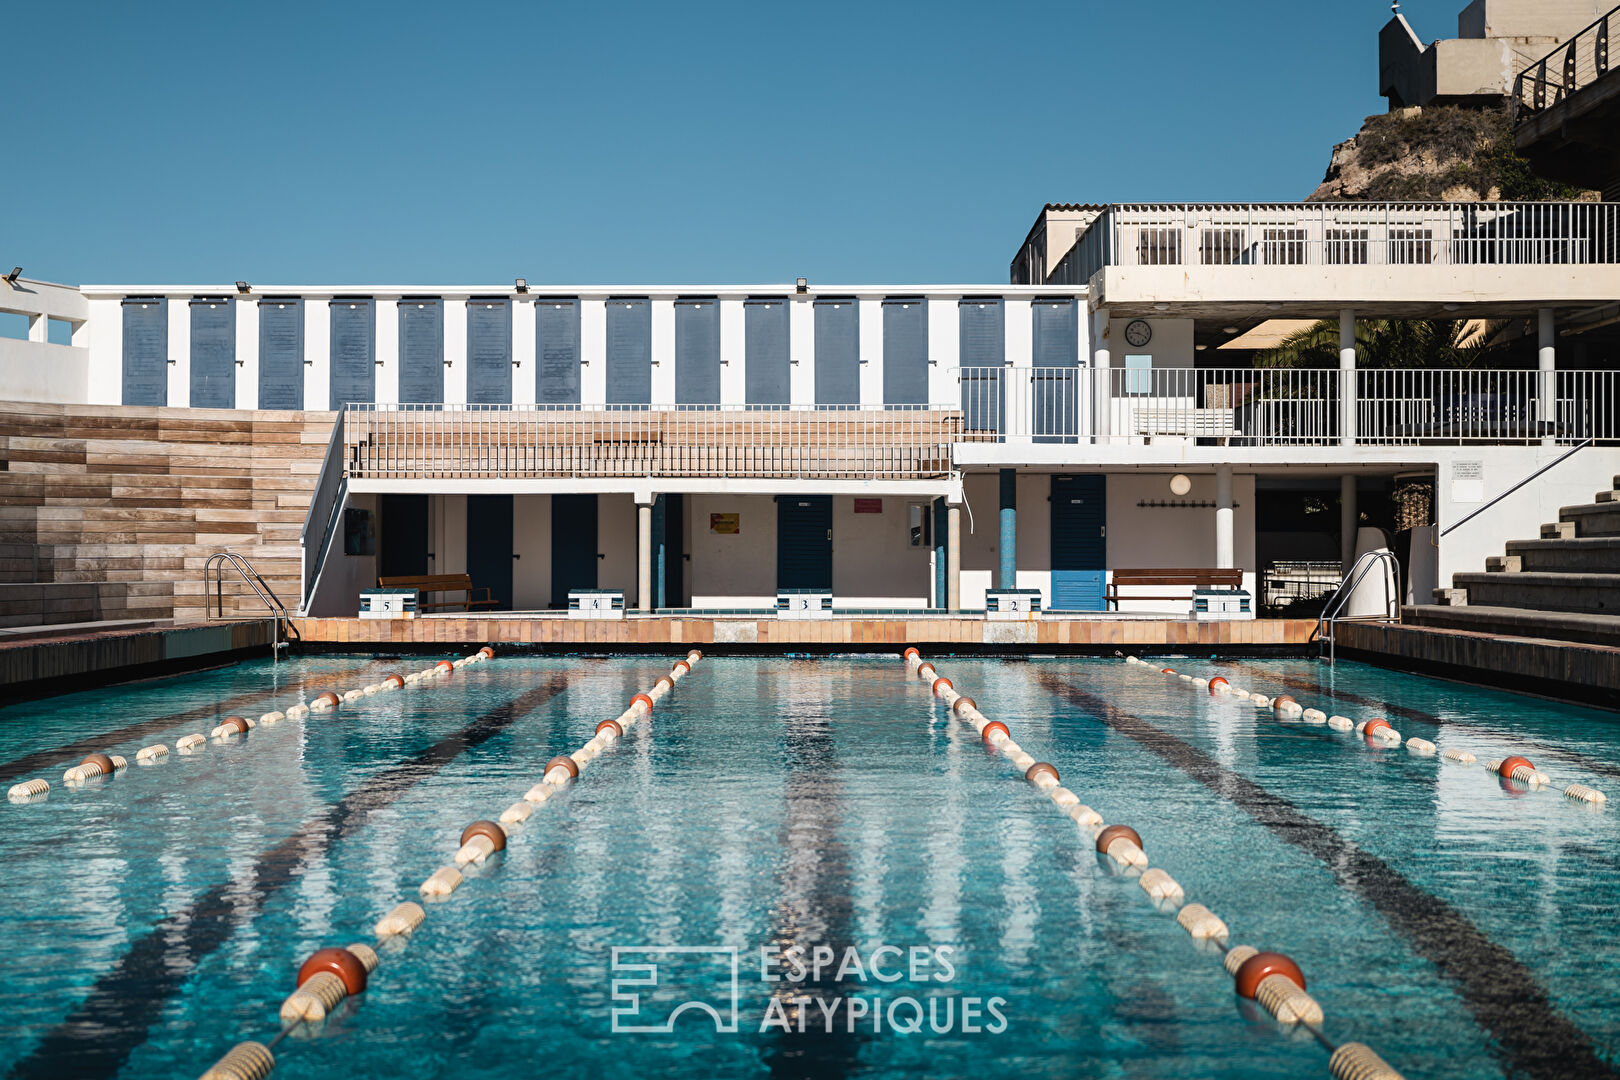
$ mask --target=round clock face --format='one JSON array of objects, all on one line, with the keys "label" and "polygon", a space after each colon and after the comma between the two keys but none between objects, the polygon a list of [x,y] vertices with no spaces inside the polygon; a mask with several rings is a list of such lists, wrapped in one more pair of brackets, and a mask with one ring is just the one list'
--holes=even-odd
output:
[{"label": "round clock face", "polygon": [[1152,330],[1150,324],[1143,320],[1134,320],[1127,325],[1125,332],[1125,337],[1130,346],[1141,347],[1147,345],[1152,337]]}]

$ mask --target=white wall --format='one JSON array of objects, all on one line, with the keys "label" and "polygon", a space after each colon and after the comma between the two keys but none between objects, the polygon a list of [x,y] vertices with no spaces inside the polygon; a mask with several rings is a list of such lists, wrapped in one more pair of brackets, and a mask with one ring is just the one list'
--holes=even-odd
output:
[{"label": "white wall", "polygon": [[[964,610],[983,609],[987,590],[998,586],[1000,558],[1000,499],[998,474],[975,473],[964,477],[964,486],[971,515],[964,510],[962,524],[962,556],[961,603]],[[1017,588],[1041,590],[1043,609],[1050,605],[1051,579],[1050,497],[1051,477],[1047,474],[1020,474],[1016,488],[1017,533]]]},{"label": "white wall", "polygon": [[[688,528],[686,551],[690,556],[686,572],[693,607],[775,607],[777,525],[775,500],[771,496],[689,495],[684,502]],[[736,534],[717,534],[710,531],[710,515],[714,513],[738,513],[740,531]]]},{"label": "white wall", "polygon": [[446,297],[442,299],[443,315],[443,352],[444,400],[446,404],[465,404],[467,400],[468,366],[467,361],[467,341],[468,325],[466,297]]},{"label": "white wall", "polygon": [[305,304],[305,352],[305,408],[311,410],[326,410],[330,405],[330,304],[327,298],[309,298]]},{"label": "white wall", "polygon": [[1152,368],[1190,368],[1195,366],[1194,320],[1188,319],[1155,319],[1141,320],[1148,323],[1152,331],[1151,339],[1145,347],[1130,346],[1125,337],[1125,328],[1135,319],[1110,319],[1108,337],[1111,354],[1111,367],[1125,369],[1125,355],[1152,355]]},{"label": "white wall", "polygon": [[240,296],[231,302],[235,304],[235,402],[239,409],[256,409],[258,405],[259,361],[259,309],[257,298]]},{"label": "white wall", "polygon": [[899,607],[926,608],[929,600],[929,547],[910,545],[909,506],[915,503],[927,505],[924,499],[883,498],[881,514],[856,514],[853,497],[841,495],[833,497],[833,588],[835,603],[841,607]]},{"label": "white wall", "polygon": [[514,404],[534,404],[536,399],[536,319],[534,299],[519,297],[512,306],[512,351],[513,371],[512,400]]},{"label": "white wall", "polygon": [[399,399],[400,366],[399,351],[399,300],[394,298],[374,300],[375,335],[374,392],[378,403],[397,403]]},{"label": "white wall", "polygon": [[171,407],[185,407],[189,405],[190,333],[190,300],[183,298],[172,298],[167,301],[168,376],[166,404]]},{"label": "white wall", "polygon": [[[1169,488],[1170,474],[1111,474],[1107,477],[1107,563],[1110,569],[1210,568],[1215,566],[1215,511],[1214,507],[1176,508],[1137,507],[1138,501],[1213,501],[1216,495],[1214,474],[1189,474],[1193,487],[1187,496],[1173,496]],[[1244,587],[1254,596],[1256,586],[1255,523],[1256,486],[1253,475],[1234,475],[1234,563],[1244,571]],[[1121,602],[1120,611],[1171,611],[1183,608],[1178,601]],[[1191,587],[1128,587],[1123,592],[1168,595],[1186,594],[1190,605]]]},{"label": "white wall", "polygon": [[638,511],[632,495],[605,494],[598,497],[598,550],[604,557],[598,560],[598,588],[623,589],[628,609],[638,606]]},{"label": "white wall", "polygon": [[[339,530],[327,559],[322,567],[316,593],[309,605],[310,614],[317,617],[354,617],[359,609],[359,592],[377,584],[377,561],[375,555],[345,555],[343,549],[342,520],[340,515]],[[374,530],[380,525],[378,518],[379,496],[367,492],[348,495],[346,509],[366,509],[372,513]]]},{"label": "white wall", "polygon": [[520,557],[514,560],[513,583],[513,602],[515,610],[543,610],[550,606],[551,570],[551,497],[547,495],[519,495],[513,499],[513,517],[514,525],[513,552]]},{"label": "white wall", "polygon": [[466,495],[430,495],[429,514],[429,572],[433,574],[459,574],[468,572],[466,535],[467,501]]},{"label": "white wall", "polygon": [[883,401],[883,320],[881,299],[858,299],[859,322],[858,333],[860,368],[860,402],[865,406],[881,405]]},{"label": "white wall", "polygon": [[742,405],[746,403],[746,375],[745,364],[746,332],[744,302],[740,299],[721,299],[719,303],[720,367],[720,383],[721,403],[727,405]]},{"label": "white wall", "polygon": [[651,303],[650,320],[651,402],[656,405],[673,405],[676,399],[675,340],[675,301],[671,299],[653,299]]},{"label": "white wall", "polygon": [[89,349],[0,337],[0,400],[8,401],[77,404],[86,403],[90,385],[91,353]]},{"label": "white wall", "polygon": [[111,405],[122,404],[122,305],[118,299],[97,299],[89,300],[87,325],[89,330],[87,377],[88,382],[86,402],[90,404]]}]

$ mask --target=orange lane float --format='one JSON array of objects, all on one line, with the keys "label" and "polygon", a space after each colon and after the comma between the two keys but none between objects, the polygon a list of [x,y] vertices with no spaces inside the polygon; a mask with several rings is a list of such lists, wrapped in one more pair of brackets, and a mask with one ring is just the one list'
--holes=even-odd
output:
[{"label": "orange lane float", "polygon": [[1301,990],[1307,989],[1305,977],[1296,963],[1284,954],[1272,952],[1258,952],[1242,962],[1234,976],[1235,991],[1242,997],[1253,999],[1262,981],[1272,975],[1281,975],[1287,978]]},{"label": "orange lane float", "polygon": [[405,687],[405,679],[397,673],[391,673],[382,680],[384,685],[393,685],[396,689]]},{"label": "orange lane float", "polygon": [[1096,850],[1100,853],[1107,853],[1110,846],[1119,839],[1127,840],[1139,849],[1145,851],[1139,834],[1132,827],[1116,824],[1106,826],[1096,836]]},{"label": "orange lane float", "polygon": [[680,669],[683,674],[689,673],[691,668],[685,659],[681,659],[676,661],[671,670]]},{"label": "orange lane float", "polygon": [[367,986],[369,972],[363,960],[348,948],[332,947],[318,950],[309,957],[300,968],[297,982],[300,987],[319,972],[329,972],[337,976],[342,983],[347,994],[354,995],[364,992]]},{"label": "orange lane float", "polygon": [[941,690],[942,685],[946,690],[954,689],[953,685],[948,678],[938,677],[933,680],[931,687],[932,693],[938,696],[943,696]]},{"label": "orange lane float", "polygon": [[559,755],[548,761],[543,771],[543,776],[549,776],[554,769],[560,768],[566,771],[570,780],[577,779],[579,772],[579,766],[570,755]]},{"label": "orange lane float", "polygon": [[454,671],[454,664],[448,660],[440,660],[434,666],[434,672],[442,670],[448,673]]},{"label": "orange lane float", "polygon": [[951,704],[951,709],[959,714],[970,708],[977,709],[976,702],[970,697],[964,695],[959,697]]},{"label": "orange lane float", "polygon": [[1000,721],[991,721],[986,724],[981,733],[983,740],[986,744],[992,743],[992,732],[998,732],[1005,736],[1010,738],[1010,731],[1007,725]]},{"label": "orange lane float", "polygon": [[491,659],[495,656],[493,649],[487,645],[478,650],[477,655],[481,656],[486,660]]},{"label": "orange lane float", "polygon": [[600,734],[605,730],[610,732],[616,738],[622,738],[623,734],[623,729],[617,720],[612,719],[608,719],[600,722],[595,729],[595,734]]},{"label": "orange lane float", "polygon": [[638,693],[631,698],[630,705],[632,709],[637,702],[641,702],[645,704],[646,710],[650,713],[654,707],[654,703],[651,697],[645,693]]},{"label": "orange lane float", "polygon": [[507,835],[505,830],[497,823],[487,820],[477,820],[468,825],[463,831],[460,838],[460,842],[463,846],[476,836],[483,836],[488,838],[496,851],[504,850],[507,843]]},{"label": "orange lane float", "polygon": [[1208,681],[1208,690],[1212,695],[1218,692],[1217,687],[1228,688],[1230,685],[1227,679],[1221,676],[1215,676]]},{"label": "orange lane float", "polygon": [[920,653],[918,649],[914,647],[909,647],[903,651],[903,659],[911,660],[914,659],[920,660]]},{"label": "orange lane float", "polygon": [[329,690],[318,695],[310,704],[311,709],[317,711],[324,711],[337,708],[341,700],[337,694]]},{"label": "orange lane float", "polygon": [[1032,783],[1037,783],[1040,776],[1048,776],[1054,785],[1061,782],[1058,770],[1048,762],[1037,762],[1025,770],[1025,779]]}]

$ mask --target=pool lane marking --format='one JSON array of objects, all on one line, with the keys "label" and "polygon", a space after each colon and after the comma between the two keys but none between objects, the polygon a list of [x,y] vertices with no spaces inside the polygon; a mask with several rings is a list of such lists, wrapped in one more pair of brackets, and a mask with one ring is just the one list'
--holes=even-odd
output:
[{"label": "pool lane marking", "polygon": [[[1178,923],[1196,942],[1219,949],[1223,965],[1234,980],[1241,975],[1244,963],[1262,951],[1251,946],[1231,944],[1229,927],[1202,904],[1187,903],[1184,889],[1161,868],[1151,867],[1138,837],[1128,826],[1106,826],[1100,813],[1080,803],[1076,793],[1062,786],[1056,768],[1048,763],[1037,762],[1011,738],[1008,727],[983,715],[972,698],[959,694],[948,678],[940,678],[934,664],[923,660],[914,648],[904,653],[908,672],[929,683],[932,695],[944,699],[951,717],[971,723],[983,740],[1024,773],[1024,778],[1044,793],[1096,841],[1096,848],[1119,865],[1119,877],[1137,871],[1137,883],[1161,911],[1176,913]],[[1324,1009],[1304,988],[1302,981],[1283,974],[1279,980],[1265,979],[1252,997],[1284,1027],[1301,1026],[1330,1053],[1329,1070],[1334,1076],[1371,1075],[1357,1069],[1374,1068],[1381,1074],[1398,1080],[1399,1074],[1363,1043],[1353,1042],[1337,1043],[1323,1032]]]},{"label": "pool lane marking", "polygon": [[145,1042],[168,1001],[179,993],[202,959],[218,949],[278,891],[299,878],[310,861],[327,853],[333,845],[369,824],[370,815],[392,804],[416,785],[432,777],[465,752],[479,746],[534,711],[568,686],[569,678],[560,673],[538,688],[524,692],[414,755],[370,777],[288,837],[255,857],[245,882],[238,877],[212,887],[180,911],[167,916],[134,941],[117,963],[95,981],[83,1002],[10,1069],[10,1077],[52,1080],[69,1075],[90,1080],[115,1076],[136,1048]]},{"label": "pool lane marking", "polygon": [[[592,736],[578,751],[548,761],[542,780],[502,816],[499,823],[481,819],[473,824],[495,827],[503,845],[497,849],[487,833],[467,837],[472,825],[463,834],[463,841],[455,856],[455,865],[440,868],[421,885],[420,891],[424,900],[446,900],[462,883],[460,867],[470,862],[481,864],[496,851],[504,849],[505,839],[530,813],[509,818],[508,814],[522,805],[543,804],[568,787],[600,754],[630,731],[642,717],[650,716],[654,707],[703,656],[700,650],[692,649],[648,690],[636,693],[625,710],[616,718],[600,722]],[[281,1006],[282,1028],[266,1044],[250,1040],[237,1043],[203,1076],[238,1075],[230,1066],[249,1060],[262,1068],[258,1075],[266,1075],[274,1069],[273,1049],[297,1028],[307,1025],[316,1031],[324,1024],[325,1012],[315,1019],[307,1019],[304,1009],[320,1003],[300,985]],[[407,942],[425,918],[427,909],[407,900],[374,926],[375,945],[362,963],[369,974],[360,989],[364,990],[380,961],[379,953],[390,938]],[[330,992],[335,995],[334,1005],[348,995],[338,983],[329,980]],[[457,660],[456,665],[481,661],[482,655]],[[448,888],[429,890],[442,877],[448,882]],[[409,910],[409,926],[394,922]]]},{"label": "pool lane marking", "polygon": [[1325,695],[1331,699],[1346,701],[1408,720],[1432,725],[1441,728],[1452,726],[1473,730],[1492,738],[1517,739],[1535,748],[1535,752],[1570,767],[1584,768],[1615,780],[1620,780],[1620,766],[1588,755],[1582,752],[1562,749],[1516,733],[1504,732],[1470,720],[1448,719],[1413,707],[1379,701],[1352,691],[1329,688],[1300,676],[1281,673],[1262,672],[1249,664],[1233,663],[1231,667],[1255,673],[1257,677],[1266,677],[1295,690]]},{"label": "pool lane marking", "polygon": [[1394,929],[1451,983],[1480,1026],[1494,1040],[1496,1052],[1513,1073],[1556,1080],[1620,1075],[1599,1058],[1588,1035],[1559,1011],[1528,967],[1444,900],[1422,889],[1388,864],[1309,816],[1288,800],[1264,788],[1183,740],[1051,675],[1039,675],[1036,681],[1151,752],[1250,816],[1282,840],[1310,854],[1327,868],[1338,885],[1377,910]]},{"label": "pool lane marking", "polygon": [[252,691],[179,712],[154,718],[53,748],[33,752],[0,764],[0,784],[40,768],[60,767],[62,761],[77,755],[93,752],[158,731],[220,715],[227,715],[255,702],[267,702],[284,693],[300,693],[352,679],[362,673],[391,662],[376,659],[340,673],[312,675],[294,686],[277,691]]}]

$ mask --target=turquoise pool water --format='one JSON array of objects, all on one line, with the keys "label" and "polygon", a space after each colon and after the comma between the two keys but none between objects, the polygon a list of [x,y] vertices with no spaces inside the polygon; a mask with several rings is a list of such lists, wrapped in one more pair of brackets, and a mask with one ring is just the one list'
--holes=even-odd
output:
[{"label": "turquoise pool water", "polygon": [[[653,714],[519,828],[508,849],[479,868],[321,1029],[279,1043],[274,1077],[619,1075],[1325,1077],[1325,1049],[1237,998],[1221,965],[1094,851],[1088,835],[954,719],[897,658],[704,659]],[[462,826],[519,800],[551,756],[574,750],[668,668],[669,659],[496,658],[430,688],[415,687],[254,731],[243,741],[137,768],[134,750],[208,728],[229,711],[250,715],[424,664],[333,657],[261,663],[0,709],[0,778],[48,777],[48,800],[1,806],[0,955],[7,957],[0,1069],[15,1077],[196,1076],[240,1039],[270,1039],[299,963],[317,947],[371,940],[371,925],[453,856]],[[939,661],[939,669],[1107,819],[1136,827],[1153,861],[1231,925],[1234,941],[1287,952],[1305,969],[1331,1039],[1365,1041],[1409,1077],[1609,1076],[1620,1054],[1620,833],[1612,810],[1596,810],[1465,767],[1290,723],[1115,660]],[[1490,757],[1521,752],[1563,785],[1581,781],[1620,797],[1620,726],[1613,715],[1343,663],[1166,661],[1358,719],[1385,715],[1403,732]],[[806,985],[763,980],[760,956],[827,944],[836,959]],[[86,744],[130,757],[126,773],[70,791],[59,780]],[[729,1018],[731,949],[738,958],[735,1032],[690,1009],[666,1033],[615,1029],[659,1026],[683,1001],[702,1001]],[[651,961],[660,977],[632,1008],[637,966]]]}]

